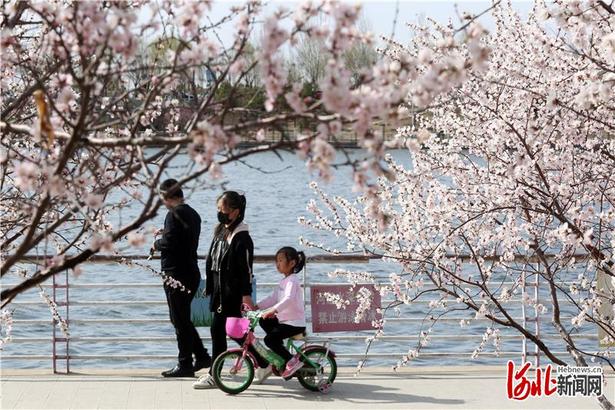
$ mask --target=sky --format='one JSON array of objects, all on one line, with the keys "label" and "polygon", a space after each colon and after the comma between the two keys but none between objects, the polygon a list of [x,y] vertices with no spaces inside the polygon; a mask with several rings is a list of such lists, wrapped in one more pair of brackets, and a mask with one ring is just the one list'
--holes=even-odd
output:
[{"label": "sky", "polygon": [[[375,1],[368,1],[356,2],[362,5],[363,15],[370,22],[374,35],[390,37],[393,29],[393,23],[395,19],[396,9],[399,8],[397,20],[395,27],[394,39],[399,42],[404,43],[410,39],[410,32],[405,24],[423,21],[425,17],[430,17],[441,23],[446,24],[451,19],[455,25],[461,25],[459,15],[464,12],[469,12],[473,14],[478,14],[486,10],[492,5],[492,1],[445,1],[441,0],[421,1],[402,0],[398,2],[389,0]],[[534,4],[530,1],[512,1],[513,6],[525,16]],[[480,20],[487,29],[492,25],[489,16],[485,15]]]},{"label": "sky", "polygon": [[[464,11],[476,14],[488,9],[491,5],[491,1],[470,1],[466,0],[456,1],[433,0],[429,1],[407,0],[365,0],[361,1],[355,0],[347,0],[346,3],[361,4],[363,12],[363,17],[367,22],[369,28],[377,40],[380,36],[391,37],[397,9],[397,20],[395,26],[394,39],[399,42],[404,43],[408,42],[410,38],[410,33],[405,23],[420,21],[426,17],[430,17],[441,23],[447,23],[450,18],[455,23],[459,22],[459,14]],[[214,2],[211,13],[212,20],[223,17],[232,5],[243,4],[241,1],[218,1]],[[267,2],[264,13],[268,15],[281,6],[292,10],[303,2],[301,1],[281,1],[276,0]],[[524,15],[531,9],[533,1],[512,0],[514,8]],[[233,25],[227,25],[218,33],[226,45],[232,42]],[[492,24],[488,15],[482,17],[480,21],[488,30]]]}]

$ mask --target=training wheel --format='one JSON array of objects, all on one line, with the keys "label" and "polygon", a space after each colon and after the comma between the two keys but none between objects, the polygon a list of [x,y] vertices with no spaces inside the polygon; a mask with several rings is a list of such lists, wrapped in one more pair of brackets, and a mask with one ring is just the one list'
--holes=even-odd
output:
[{"label": "training wheel", "polygon": [[318,389],[320,393],[326,394],[329,392],[331,385],[331,384],[324,380],[318,383]]}]

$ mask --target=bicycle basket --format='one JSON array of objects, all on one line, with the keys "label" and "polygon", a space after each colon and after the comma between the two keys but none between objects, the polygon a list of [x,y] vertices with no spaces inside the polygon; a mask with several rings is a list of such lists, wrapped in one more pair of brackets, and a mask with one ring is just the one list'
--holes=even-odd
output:
[{"label": "bicycle basket", "polygon": [[226,324],[225,326],[227,335],[232,338],[242,338],[248,331],[250,327],[250,323],[249,319],[244,318],[232,317],[228,317],[226,320]]}]

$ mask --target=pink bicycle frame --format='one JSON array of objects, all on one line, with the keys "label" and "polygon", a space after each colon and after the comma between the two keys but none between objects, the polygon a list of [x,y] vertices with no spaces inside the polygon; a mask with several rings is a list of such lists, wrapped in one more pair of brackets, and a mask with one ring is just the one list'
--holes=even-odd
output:
[{"label": "pink bicycle frame", "polygon": [[244,342],[243,346],[240,348],[229,349],[228,352],[240,352],[243,354],[239,357],[238,357],[235,363],[231,369],[231,372],[237,372],[241,370],[242,364],[246,356],[247,356],[251,359],[253,364],[257,366],[257,361],[255,357],[247,348],[252,344],[255,339],[253,332],[248,332],[246,336],[246,340]]}]

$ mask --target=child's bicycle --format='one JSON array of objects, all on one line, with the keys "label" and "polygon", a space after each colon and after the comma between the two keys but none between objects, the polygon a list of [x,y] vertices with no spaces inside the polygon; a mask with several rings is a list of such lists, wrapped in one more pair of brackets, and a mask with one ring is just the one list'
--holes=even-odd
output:
[{"label": "child's bicycle", "polygon": [[[227,333],[232,337],[237,339],[247,336],[241,348],[228,349],[215,360],[212,366],[212,375],[217,386],[223,391],[230,394],[237,394],[247,389],[251,384],[254,378],[254,369],[258,365],[256,359],[248,349],[250,345],[268,362],[272,365],[273,374],[279,376],[284,372],[285,362],[279,355],[265,347],[254,335],[254,330],[258,323],[262,311],[247,311],[244,318],[227,318]],[[286,348],[305,364],[292,377],[296,376],[300,384],[308,390],[327,393],[336,377],[337,371],[337,366],[334,352],[329,349],[328,342],[324,345],[304,344],[298,347],[292,339],[298,340],[303,339],[304,334],[300,334],[288,339]]]}]

